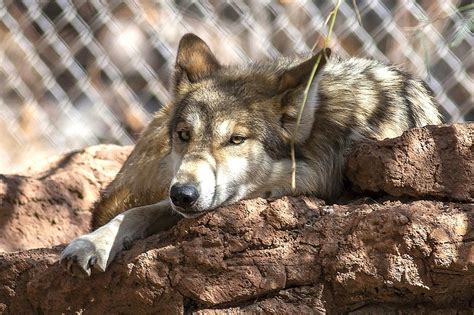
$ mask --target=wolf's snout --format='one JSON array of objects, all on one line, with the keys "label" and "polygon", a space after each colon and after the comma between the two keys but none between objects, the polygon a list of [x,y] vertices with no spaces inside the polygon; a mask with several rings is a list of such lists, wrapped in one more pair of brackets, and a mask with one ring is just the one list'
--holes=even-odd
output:
[{"label": "wolf's snout", "polygon": [[182,185],[176,184],[171,187],[170,192],[170,197],[173,204],[177,206],[185,209],[190,207],[196,202],[199,197],[199,193],[196,187],[192,185]]}]

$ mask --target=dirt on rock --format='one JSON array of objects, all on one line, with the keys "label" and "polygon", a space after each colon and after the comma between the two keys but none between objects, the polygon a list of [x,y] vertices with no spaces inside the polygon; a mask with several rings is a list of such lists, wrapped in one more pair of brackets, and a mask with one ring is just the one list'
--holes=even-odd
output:
[{"label": "dirt on rock", "polygon": [[[92,277],[84,279],[70,276],[57,262],[64,245],[0,254],[0,314],[93,314],[104,313],[169,314],[192,313],[199,314],[286,313],[341,314],[414,314],[471,314],[474,307],[474,205],[469,202],[472,197],[472,177],[464,177],[464,188],[456,188],[447,175],[430,181],[431,164],[422,167],[430,154],[416,153],[415,148],[430,148],[435,141],[444,151],[438,166],[434,171],[463,176],[472,172],[472,124],[416,129],[405,133],[401,138],[357,145],[349,159],[348,176],[361,189],[381,192],[380,197],[360,198],[341,204],[327,204],[313,197],[286,197],[274,200],[257,199],[245,201],[207,213],[197,219],[186,219],[170,230],[135,242],[130,250],[121,252],[105,273],[93,272]],[[75,159],[76,167],[58,167],[56,172],[64,172],[54,179],[49,166],[27,176],[41,188],[41,198],[30,198],[27,203],[19,202],[24,194],[8,199],[12,208],[47,209],[46,204],[56,202],[67,219],[71,209],[80,209],[84,215],[93,198],[87,203],[65,187],[82,187],[82,191],[98,192],[114,175],[78,176],[82,164],[87,175],[95,160],[104,161],[103,170],[117,170],[130,149],[118,150],[109,157],[92,158],[87,164]],[[412,169],[418,169],[420,181],[410,180],[410,176],[394,176]],[[382,191],[396,195],[415,196],[398,200]],[[48,228],[34,232],[47,239]],[[61,236],[69,241],[76,232]],[[41,185],[61,188],[48,190]],[[371,172],[379,172],[380,180]],[[448,152],[459,155],[450,158]]]}]

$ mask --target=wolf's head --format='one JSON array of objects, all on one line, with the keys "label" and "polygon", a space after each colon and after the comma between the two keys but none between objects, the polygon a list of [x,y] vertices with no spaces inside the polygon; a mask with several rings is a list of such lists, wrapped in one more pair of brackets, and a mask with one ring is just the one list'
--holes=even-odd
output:
[{"label": "wolf's head", "polygon": [[[303,92],[316,60],[320,59],[318,69],[323,67],[330,53],[329,49],[307,58],[280,59],[270,63],[252,64],[243,67],[235,66],[222,66],[203,40],[192,34],[187,34],[180,41],[175,68],[174,81],[175,99],[169,127],[170,132],[171,156],[174,166],[174,175],[170,188],[170,197],[174,209],[188,218],[210,209],[246,198],[266,195],[276,186],[283,170],[279,162],[290,159],[290,143],[303,97]],[[313,123],[315,101],[313,97],[306,105],[296,139],[296,144],[302,144],[309,135]],[[290,177],[290,173],[283,175]]]}]

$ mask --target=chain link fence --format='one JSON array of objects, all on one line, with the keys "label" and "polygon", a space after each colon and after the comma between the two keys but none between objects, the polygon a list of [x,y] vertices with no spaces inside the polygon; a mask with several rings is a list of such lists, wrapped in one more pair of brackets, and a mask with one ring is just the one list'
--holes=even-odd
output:
[{"label": "chain link fence", "polygon": [[[132,144],[155,111],[169,100],[168,84],[173,67],[178,40],[187,32],[194,32],[205,40],[223,63],[232,63],[306,52],[326,34],[325,20],[337,1],[216,1],[153,1],[149,0],[123,1],[69,1],[0,0],[0,173],[14,172],[40,158],[98,143]],[[342,2],[337,18],[331,43],[334,52],[344,56],[363,56],[397,64],[426,80],[442,105],[443,113],[447,122],[474,120],[473,94],[474,88],[474,72],[472,24],[474,17],[471,1],[444,0],[348,1]]]}]

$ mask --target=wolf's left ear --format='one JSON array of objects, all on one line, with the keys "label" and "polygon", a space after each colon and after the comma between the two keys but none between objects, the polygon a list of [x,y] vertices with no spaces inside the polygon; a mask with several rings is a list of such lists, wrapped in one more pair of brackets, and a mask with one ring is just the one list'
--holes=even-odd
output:
[{"label": "wolf's left ear", "polygon": [[175,88],[178,92],[180,89],[180,84],[185,83],[194,83],[218,70],[221,66],[207,44],[200,38],[194,34],[188,33],[181,38],[178,49],[175,67],[174,82]]},{"label": "wolf's left ear", "polygon": [[317,105],[317,75],[324,67],[329,59],[331,52],[330,48],[325,48],[307,60],[287,70],[280,76],[278,93],[281,95],[281,108],[280,106],[281,115],[280,122],[283,129],[287,131],[288,137],[292,137],[296,129],[297,118],[303,102],[303,91],[317,62],[318,64],[303,112],[296,137],[296,143],[302,143],[310,134],[314,120],[315,112]]},{"label": "wolf's left ear", "polygon": [[285,71],[280,78],[280,82],[279,91],[283,92],[289,89],[297,88],[302,85],[306,85],[309,79],[315,64],[319,61],[316,71],[316,75],[325,65],[330,57],[331,53],[331,49],[325,48],[307,60],[296,66]]}]

